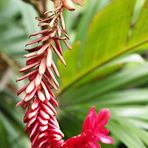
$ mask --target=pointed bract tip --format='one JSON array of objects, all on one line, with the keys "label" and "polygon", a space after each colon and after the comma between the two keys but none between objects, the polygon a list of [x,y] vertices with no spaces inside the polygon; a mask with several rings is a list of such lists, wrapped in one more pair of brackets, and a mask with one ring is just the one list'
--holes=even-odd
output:
[{"label": "pointed bract tip", "polygon": [[63,6],[67,9],[71,11],[74,11],[75,9],[75,7],[72,1],[70,0],[62,0]]}]

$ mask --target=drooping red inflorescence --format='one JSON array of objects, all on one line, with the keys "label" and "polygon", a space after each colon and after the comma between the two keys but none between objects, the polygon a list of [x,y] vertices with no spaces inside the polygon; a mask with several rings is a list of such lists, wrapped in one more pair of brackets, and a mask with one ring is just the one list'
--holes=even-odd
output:
[{"label": "drooping red inflorescence", "polygon": [[21,105],[26,109],[26,113],[24,119],[25,124],[26,122],[26,126],[25,130],[29,134],[32,144],[32,148],[42,148],[55,147],[54,145],[62,142],[63,134],[60,130],[58,123],[56,119],[56,111],[54,107],[58,107],[58,103],[52,91],[53,89],[57,89],[59,85],[57,79],[56,81],[56,76],[59,77],[59,73],[55,64],[52,57],[53,53],[57,55],[63,64],[66,65],[62,54],[62,50],[61,46],[60,41],[63,41],[68,48],[69,46],[67,42],[69,38],[65,30],[64,20],[62,14],[64,9],[62,5],[59,8],[52,12],[49,16],[45,16],[45,18],[37,18],[39,22],[39,26],[46,28],[37,33],[30,35],[30,37],[38,36],[38,38],[26,44],[27,47],[33,45],[35,46],[25,50],[30,52],[23,57],[27,58],[26,65],[24,68],[20,69],[20,72],[24,72],[27,73],[16,81],[27,79],[28,77],[29,83],[18,91],[18,95],[25,91],[25,98],[16,105]]},{"label": "drooping red inflorescence", "polygon": [[[20,72],[26,73],[16,81],[19,81],[26,79],[30,82],[16,93],[19,95],[25,91],[25,96],[22,101],[17,104],[22,106],[26,109],[26,113],[24,119],[24,123],[26,123],[25,131],[29,134],[32,145],[32,148],[72,148],[76,147],[81,148],[94,148],[98,146],[97,142],[100,141],[104,143],[112,143],[112,139],[108,135],[108,131],[104,127],[107,123],[110,116],[110,112],[106,109],[101,111],[97,116],[94,108],[91,109],[84,123],[82,133],[79,135],[69,139],[65,141],[63,139],[64,135],[61,131],[58,123],[56,117],[56,111],[55,107],[58,107],[58,103],[53,92],[52,91],[57,89],[59,85],[55,77],[59,77],[59,73],[53,59],[53,53],[55,53],[64,65],[66,64],[63,57],[62,50],[60,42],[62,42],[69,48],[71,48],[66,41],[70,39],[66,31],[63,16],[64,7],[65,8],[69,9],[69,4],[73,4],[72,2],[79,3],[79,0],[58,0],[58,5],[53,11],[47,11],[44,18],[37,18],[42,29],[40,32],[36,33],[30,35],[30,37],[36,37],[38,38],[26,44],[26,46],[31,46],[30,48],[26,49],[29,53],[23,56],[27,59],[25,68],[20,69]],[[53,1],[55,2],[57,6],[57,0]]]}]

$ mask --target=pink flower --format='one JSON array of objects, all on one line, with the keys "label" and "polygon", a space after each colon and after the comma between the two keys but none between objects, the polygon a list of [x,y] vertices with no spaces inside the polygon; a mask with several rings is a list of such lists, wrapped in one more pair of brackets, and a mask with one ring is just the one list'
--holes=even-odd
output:
[{"label": "pink flower", "polygon": [[77,136],[72,137],[65,141],[62,147],[63,148],[100,148],[100,145],[96,142],[101,142],[107,144],[113,144],[113,140],[109,135],[108,137],[109,132],[104,126],[107,124],[110,117],[110,111],[107,109],[102,109],[97,115],[94,107],[92,107],[89,112],[83,124],[82,133]]}]

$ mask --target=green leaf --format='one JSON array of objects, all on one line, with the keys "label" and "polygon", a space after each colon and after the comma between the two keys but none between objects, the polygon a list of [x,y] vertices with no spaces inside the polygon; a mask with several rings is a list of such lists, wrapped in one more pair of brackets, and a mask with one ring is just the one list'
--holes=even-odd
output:
[{"label": "green leaf", "polygon": [[148,25],[148,20],[145,18],[147,18],[148,10],[148,0],[145,0],[145,2],[140,14],[139,18],[136,23],[134,27],[133,26],[133,30],[131,36],[129,40],[129,44],[132,45],[136,44],[134,43],[137,42],[139,43],[144,41],[144,39],[147,43],[148,37],[148,27],[147,23]]},{"label": "green leaf", "polygon": [[126,120],[122,118],[123,119],[118,120],[115,122],[110,122],[110,127],[111,125],[110,129],[113,134],[117,136],[116,137],[126,144],[128,148],[146,148],[144,144],[142,142],[139,136],[138,134],[137,136],[138,131],[137,131],[136,127],[134,127],[131,123]]},{"label": "green leaf", "polygon": [[8,138],[8,135],[4,125],[2,121],[1,120],[1,114],[0,116],[0,140],[1,138],[0,143],[0,147],[3,148],[8,148],[10,145]]},{"label": "green leaf", "polygon": [[143,58],[141,58],[143,57],[137,54],[133,54],[128,56],[127,55],[116,59],[109,63],[105,65],[104,66],[97,69],[88,75],[83,78],[82,78],[80,82],[79,83],[78,81],[76,86],[80,86],[84,85],[88,83],[90,83],[97,80],[104,79],[111,74],[116,72],[126,66],[131,65],[136,65],[141,64],[145,62]]},{"label": "green leaf", "polygon": [[[98,96],[108,93],[111,91],[122,89],[126,86],[139,85],[140,83],[147,82],[148,80],[148,63],[144,63],[146,64],[142,64],[129,69],[122,70],[121,72],[113,74],[108,77],[104,79],[85,84],[84,86],[74,87],[70,89],[68,89],[65,93],[64,92],[62,97],[63,99],[63,104],[64,102],[68,103],[73,104],[71,103],[78,102],[89,101],[90,99],[94,99]],[[74,95],[71,95],[72,94]]]},{"label": "green leaf", "polygon": [[[75,64],[76,69],[71,68],[72,70],[73,71],[68,70],[66,75],[65,77],[65,72],[61,73],[62,81],[62,88],[61,93],[62,93],[79,82],[85,77],[89,75],[91,73],[98,68],[102,67],[106,64],[110,63],[112,60],[117,58],[127,53],[132,51],[136,48],[144,44],[148,41],[147,35],[148,34],[144,32],[140,32],[146,35],[145,36],[136,34],[136,36],[140,36],[141,38],[137,38],[137,40],[134,40],[134,43],[131,43],[130,38],[131,28],[131,24],[133,17],[134,8],[136,3],[134,0],[129,1],[129,0],[120,1],[116,0],[114,0],[94,17],[93,21],[89,28],[89,30],[86,41],[84,44],[83,49],[80,53],[80,47],[81,46],[74,46],[73,51],[74,49],[74,52],[71,56],[71,60],[73,55],[77,57],[74,62],[70,62],[67,67],[71,67]],[[64,71],[62,66],[59,63],[60,71]],[[141,22],[141,16],[137,21]],[[148,26],[147,22],[146,24],[145,22],[144,26]],[[133,35],[136,30],[133,29]],[[79,53],[79,54],[74,55],[76,54],[74,53]],[[67,57],[67,54],[64,56]],[[142,8],[145,9],[145,7]],[[116,29],[119,28],[121,29]]]},{"label": "green leaf", "polygon": [[83,13],[84,13],[84,14],[78,23],[78,27],[77,32],[76,40],[79,40],[83,42],[85,40],[87,32],[86,31],[88,28],[90,24],[90,20],[91,21],[93,16],[95,15],[97,11],[99,6],[100,6],[101,0],[97,1],[99,0],[94,0],[92,4],[92,1],[90,0],[88,0],[86,6],[86,7]]}]

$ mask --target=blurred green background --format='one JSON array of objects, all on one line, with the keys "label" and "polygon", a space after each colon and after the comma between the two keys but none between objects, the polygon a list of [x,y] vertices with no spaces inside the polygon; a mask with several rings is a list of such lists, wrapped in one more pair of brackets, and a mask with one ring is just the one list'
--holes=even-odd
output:
[{"label": "blurred green background", "polygon": [[[106,107],[110,109],[112,114],[108,127],[115,142],[115,145],[102,145],[102,148],[148,148],[148,51],[148,0],[92,0],[87,0],[83,8],[77,7],[75,12],[64,12],[67,29],[70,36],[73,49],[64,51],[64,56],[68,66],[64,67],[58,60],[57,62],[61,76],[60,81],[61,86],[56,93],[60,104],[58,118],[61,128],[65,135],[65,139],[80,133],[83,121],[90,107],[95,105],[97,110]],[[0,148],[30,148],[30,142],[24,131],[24,126],[23,121],[24,110],[14,105],[24,96],[16,97],[16,91],[26,82],[16,83],[16,79],[20,76],[18,72],[19,68],[25,64],[25,59],[22,58],[25,51],[24,46],[28,39],[28,35],[39,30],[36,19],[37,13],[31,5],[25,3],[21,0],[0,0]]]}]

